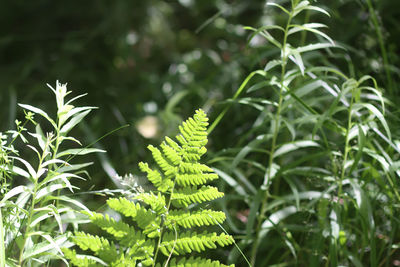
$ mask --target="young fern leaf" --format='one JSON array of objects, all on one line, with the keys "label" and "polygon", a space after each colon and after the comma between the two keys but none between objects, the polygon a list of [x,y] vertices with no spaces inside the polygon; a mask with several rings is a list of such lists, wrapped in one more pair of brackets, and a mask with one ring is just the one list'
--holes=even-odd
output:
[{"label": "young fern leaf", "polygon": [[182,210],[170,210],[169,213],[169,217],[171,221],[184,228],[191,228],[195,226],[199,226],[198,227],[206,225],[206,226],[210,225],[214,225],[217,223],[222,223],[226,218],[225,213],[217,211],[209,210],[201,210],[193,212]]},{"label": "young fern leaf", "polygon": [[101,255],[101,258],[105,261],[112,261],[117,258],[118,254],[117,250],[115,246],[111,241],[111,243],[106,239],[102,237],[90,235],[83,232],[76,232],[74,237],[71,239],[83,250],[88,250],[88,249],[92,251],[97,255]]},{"label": "young fern leaf", "polygon": [[[168,266],[171,267],[224,267],[228,265],[221,264],[219,261],[213,261],[209,259],[205,259],[199,258],[190,257],[189,259],[184,258],[178,261],[174,258],[171,260]],[[157,264],[157,267],[164,266],[165,266],[165,264],[161,265]]]},{"label": "young fern leaf", "polygon": [[[112,198],[107,201],[108,206],[131,220],[133,224],[128,224],[98,213],[87,213],[91,221],[112,236],[114,240],[119,241],[118,252],[113,243],[106,242],[104,238],[97,237],[78,232],[73,240],[82,250],[89,249],[102,261],[113,266],[129,266],[127,261],[144,266],[164,266],[168,264],[172,266],[225,266],[218,261],[197,257],[186,258],[181,255],[204,252],[209,249],[230,245],[235,242],[230,235],[204,231],[204,227],[223,223],[226,217],[223,212],[207,209],[195,208],[197,204],[223,197],[223,193],[216,188],[205,183],[217,179],[218,175],[209,167],[198,162],[202,155],[206,152],[208,119],[202,110],[197,110],[193,118],[190,118],[179,127],[180,133],[176,138],[177,142],[167,136],[159,148],[150,145],[149,148],[158,167],[153,169],[146,163],[139,163],[140,170],[147,173],[147,177],[157,190],[147,193],[139,193],[131,200],[124,197]],[[91,263],[89,259],[78,259],[74,251],[66,249],[66,257],[70,259],[72,264]],[[201,232],[195,231],[194,227],[202,227]],[[103,254],[114,255],[113,260]]]},{"label": "young fern leaf", "polygon": [[65,257],[69,259],[70,259],[70,263],[75,266],[91,266],[89,267],[99,266],[97,261],[88,257],[77,255],[75,250],[65,250],[64,253]]},{"label": "young fern leaf", "polygon": [[192,253],[192,251],[200,252],[204,251],[208,249],[213,249],[217,248],[217,244],[223,247],[223,246],[230,245],[232,241],[232,237],[223,233],[220,236],[215,233],[209,233],[205,232],[201,234],[195,232],[191,233],[190,232],[186,232],[182,234],[178,234],[178,239],[174,232],[166,232],[163,237],[163,241],[161,244],[160,249],[163,254],[167,256],[171,253],[178,255]]}]

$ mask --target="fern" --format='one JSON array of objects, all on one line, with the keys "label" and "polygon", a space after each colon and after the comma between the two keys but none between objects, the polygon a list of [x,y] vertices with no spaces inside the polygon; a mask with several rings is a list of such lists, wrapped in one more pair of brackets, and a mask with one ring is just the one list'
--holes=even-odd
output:
[{"label": "fern", "polygon": [[[195,208],[197,204],[223,197],[223,193],[219,192],[217,188],[205,184],[219,177],[210,167],[198,162],[203,154],[206,153],[208,119],[202,110],[198,110],[193,118],[190,118],[179,127],[180,133],[176,138],[176,142],[167,136],[159,148],[149,145],[149,149],[159,168],[152,168],[146,163],[139,163],[140,170],[147,174],[147,178],[154,186],[156,190],[148,193],[139,193],[133,197],[133,201],[124,197],[116,198],[110,198],[107,202],[109,207],[134,222],[130,225],[99,213],[87,213],[92,223],[96,225],[111,235],[118,245],[101,237],[91,235],[78,231],[72,239],[82,250],[91,250],[97,258],[97,262],[104,262],[113,266],[127,266],[141,263],[145,266],[165,266],[169,264],[173,266],[225,266],[218,261],[197,257],[186,258],[185,255],[195,252],[202,252],[222,246],[231,245],[234,241],[232,237],[224,233],[220,234],[203,230],[196,231],[192,228],[221,224],[225,220],[225,216],[223,212],[207,209]],[[82,266],[90,266],[95,263],[93,256],[78,256],[74,250],[64,249],[65,256],[70,259],[73,265]]]}]

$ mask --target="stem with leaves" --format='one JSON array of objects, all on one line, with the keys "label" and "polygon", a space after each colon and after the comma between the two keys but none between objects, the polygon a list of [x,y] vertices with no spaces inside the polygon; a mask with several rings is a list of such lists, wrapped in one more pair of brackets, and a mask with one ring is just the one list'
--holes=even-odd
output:
[{"label": "stem with leaves", "polygon": [[345,146],[342,165],[340,176],[338,191],[338,198],[340,199],[342,195],[342,191],[343,181],[345,176],[346,170],[346,165],[348,157],[349,151],[351,150],[351,146],[349,144],[349,136],[352,126],[352,118],[354,98],[358,85],[354,85],[356,86],[351,88],[351,98],[350,103],[348,109],[348,118],[346,131],[345,140]]},{"label": "stem with leaves", "polygon": [[257,224],[255,232],[255,237],[251,253],[251,265],[255,267],[257,253],[259,244],[261,226],[263,221],[265,217],[265,210],[267,205],[269,194],[268,189],[271,182],[272,177],[271,176],[272,172],[274,155],[276,148],[276,143],[280,128],[280,123],[281,111],[283,100],[284,86],[285,88],[284,82],[288,57],[286,51],[287,44],[287,40],[289,29],[293,15],[293,11],[295,7],[295,3],[292,3],[292,11],[288,14],[288,18],[284,32],[281,55],[282,55],[281,68],[280,86],[279,95],[279,99],[277,109],[274,120],[273,134],[269,156],[267,175],[266,180],[264,183],[264,195],[263,200],[261,204],[260,211],[257,218]]},{"label": "stem with leaves", "polygon": [[[37,204],[36,200],[37,194],[39,190],[39,185],[38,181],[39,177],[32,177],[34,182],[33,187],[33,191],[31,197],[31,204],[28,212],[26,226],[23,237],[23,240],[21,248],[20,247],[19,263],[22,267],[23,263],[23,254],[25,249],[26,243],[28,239],[31,235],[31,227],[32,219],[35,213],[34,208],[35,210],[35,205]],[[44,168],[42,165],[44,161],[44,160],[48,154],[48,148],[50,145],[52,141],[52,135],[49,135],[42,153],[39,157],[39,161],[38,166],[36,173],[39,174],[42,170]]]}]

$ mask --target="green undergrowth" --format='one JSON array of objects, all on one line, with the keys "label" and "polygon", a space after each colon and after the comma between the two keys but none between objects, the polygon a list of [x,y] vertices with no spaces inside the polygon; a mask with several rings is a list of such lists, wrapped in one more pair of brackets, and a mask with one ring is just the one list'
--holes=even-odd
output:
[{"label": "green undergrowth", "polygon": [[[221,111],[212,97],[202,108],[216,117],[209,128],[206,113],[201,109],[180,125],[176,138],[165,137],[160,146],[147,146],[155,164],[139,163],[140,174],[129,176],[130,181],[115,179],[116,188],[78,193],[77,179],[84,180],[89,177],[88,154],[104,150],[83,146],[73,133],[95,107],[75,105],[84,94],[70,98],[66,85],[57,83],[55,88],[50,87],[55,96],[55,115],[29,104],[18,104],[24,110],[24,119],[15,121],[15,128],[0,133],[0,266],[205,266],[282,266],[392,266],[398,264],[400,203],[400,132],[396,99],[396,68],[390,64],[395,61],[392,49],[385,44],[385,34],[374,0],[357,1],[367,14],[382,58],[365,60],[380,64],[383,75],[374,76],[373,72],[360,70],[352,59],[356,48],[331,38],[324,22],[331,20],[330,13],[338,13],[339,8],[331,10],[320,1],[283,0],[266,2],[263,26],[245,27],[249,35],[247,46],[243,54],[254,67],[230,98],[221,102]],[[189,93],[183,90],[170,99],[164,115],[168,130],[178,121],[177,108]],[[95,211],[87,209],[85,194],[99,194],[107,199]],[[111,166],[109,158],[100,159],[104,167]],[[217,13],[204,27],[223,14]],[[205,148],[211,135],[209,151]],[[135,146],[145,146],[138,142]]]},{"label": "green undergrowth", "polygon": [[64,249],[64,253],[74,266],[100,266],[105,263],[109,266],[135,266],[139,264],[146,266],[226,266],[217,261],[195,256],[193,254],[216,248],[218,245],[223,247],[234,243],[233,237],[224,233],[219,234],[207,231],[209,225],[220,225],[225,219],[225,213],[207,208],[203,203],[223,197],[223,193],[219,192],[217,188],[205,184],[218,178],[217,174],[209,167],[198,162],[202,155],[206,152],[208,119],[202,110],[198,110],[195,115],[187,120],[179,127],[181,133],[176,137],[177,143],[167,136],[158,149],[150,144],[149,148],[158,167],[154,169],[150,168],[148,164],[142,162],[138,165],[156,189],[149,192],[138,192],[130,199],[124,197],[107,199],[107,204],[112,210],[130,219],[129,223],[118,221],[108,215],[92,212],[86,212],[92,222],[113,237],[108,239],[83,232],[75,232],[72,241],[78,245],[81,250],[93,252],[94,256],[78,255],[75,250]]},{"label": "green undergrowth", "polygon": [[[251,72],[211,126],[210,130],[236,112],[238,117],[243,112],[248,118],[245,124],[235,126],[241,131],[237,138],[237,145],[227,148],[213,156],[210,162],[216,166],[216,171],[228,185],[222,207],[229,215],[227,219],[231,228],[239,237],[238,244],[250,258],[252,266],[373,266],[388,266],[393,262],[398,243],[399,211],[399,137],[391,129],[396,126],[390,122],[392,102],[384,96],[385,92],[372,76],[353,77],[336,67],[334,59],[346,57],[347,51],[326,34],[326,25],[312,19],[330,15],[326,10],[308,1],[292,1],[267,2],[266,10],[277,9],[282,15],[278,21],[271,19],[270,24],[258,28],[246,27],[250,32],[249,47],[256,41],[263,44],[254,48],[260,56],[262,68]],[[230,260],[236,262],[242,260],[240,253],[231,251]]]},{"label": "green undergrowth", "polygon": [[[87,209],[84,204],[69,196],[79,188],[73,185],[73,180],[84,179],[87,174],[85,168],[92,163],[73,164],[71,160],[76,156],[96,152],[105,152],[98,149],[88,148],[82,148],[79,140],[69,135],[70,131],[96,107],[76,107],[71,104],[83,95],[77,96],[67,101],[66,97],[69,93],[66,86],[57,82],[55,90],[49,86],[55,95],[57,106],[57,114],[53,118],[41,109],[27,104],[19,104],[25,111],[25,123],[16,119],[16,130],[10,130],[1,134],[0,177],[1,187],[1,196],[0,207],[1,211],[0,246],[0,266],[42,266],[49,263],[53,260],[62,260],[67,263],[61,251],[61,247],[71,246],[66,228],[77,228],[81,217],[75,210]],[[49,130],[44,131],[43,127]]]}]

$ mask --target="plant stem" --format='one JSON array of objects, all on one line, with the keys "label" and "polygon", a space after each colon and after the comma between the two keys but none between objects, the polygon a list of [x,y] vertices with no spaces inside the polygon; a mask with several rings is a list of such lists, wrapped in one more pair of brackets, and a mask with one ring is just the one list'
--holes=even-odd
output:
[{"label": "plant stem", "polygon": [[28,237],[28,235],[30,231],[30,226],[31,222],[34,212],[33,212],[36,202],[35,202],[37,190],[37,181],[35,181],[33,194],[32,195],[31,206],[30,206],[28,218],[22,244],[20,251],[19,260],[19,265],[22,266],[23,260],[23,254],[24,250]]},{"label": "plant stem", "polygon": [[351,89],[351,98],[349,106],[348,117],[348,123],[346,131],[345,142],[345,147],[341,172],[340,175],[338,194],[338,196],[339,200],[342,194],[342,184],[345,176],[347,157],[348,159],[348,154],[350,150],[349,141],[349,135],[352,125],[352,110],[354,99],[354,91],[358,88],[358,84],[357,87]]},{"label": "plant stem", "polygon": [[[59,141],[60,139],[60,132],[61,124],[60,126],[58,121],[57,125],[55,141],[56,142],[55,147],[53,151],[53,154],[52,159],[55,159],[57,154],[60,143]],[[60,191],[62,190],[57,190],[57,194],[56,205],[57,209],[59,206],[59,201]],[[53,168],[52,168],[55,172],[58,169],[56,164],[54,162],[52,165]]]},{"label": "plant stem", "polygon": [[[31,228],[30,225],[34,214],[34,210],[36,202],[36,196],[38,189],[38,177],[33,177],[34,181],[34,187],[32,195],[31,205],[29,209],[28,218],[24,234],[22,245],[20,250],[19,261],[19,265],[22,266],[23,260],[23,254],[28,237],[30,233]],[[46,156],[47,147],[49,146],[49,142],[52,142],[49,139],[46,143],[44,150],[43,148],[43,153],[40,157],[38,166],[37,173],[42,169],[42,163]]]},{"label": "plant stem", "polygon": [[[251,79],[257,74],[265,77],[265,72],[261,70],[256,70],[249,74],[246,78],[242,83],[239,88],[236,92],[232,99],[233,100],[234,100],[239,97],[239,96],[246,86]],[[227,111],[228,111],[232,104],[232,103],[233,102],[229,103],[208,128],[207,133],[210,134],[219,123],[222,119]]]},{"label": "plant stem", "polygon": [[264,198],[261,205],[257,220],[257,224],[255,234],[255,238],[251,253],[251,265],[255,266],[258,248],[260,240],[260,233],[265,211],[267,204],[269,195],[268,190],[268,185],[271,181],[271,174],[273,163],[274,154],[276,147],[276,143],[279,132],[280,124],[281,110],[283,101],[284,85],[284,79],[285,77],[287,60],[286,49],[288,33],[293,14],[294,5],[292,5],[292,10],[289,15],[286,26],[282,46],[282,54],[281,75],[279,97],[278,105],[277,110],[275,115],[274,126],[274,131],[272,139],[267,173],[267,183],[265,189]]},{"label": "plant stem", "polygon": [[388,89],[390,95],[393,95],[393,83],[391,73],[389,67],[389,62],[386,49],[385,46],[382,32],[381,28],[379,24],[377,16],[373,6],[371,0],[367,0],[367,3],[372,22],[374,26],[378,39],[379,44],[383,60],[386,77]]},{"label": "plant stem", "polygon": [[[156,265],[156,261],[159,250],[159,248],[161,244],[163,234],[164,230],[164,221],[162,221],[161,224],[160,236],[159,237],[156,249],[154,256],[153,267]],[[167,209],[166,214],[168,214],[172,200],[173,193],[175,188],[176,181],[175,179],[174,184],[171,190],[171,195],[168,201],[167,205]],[[171,252],[172,254],[172,251]]]}]

